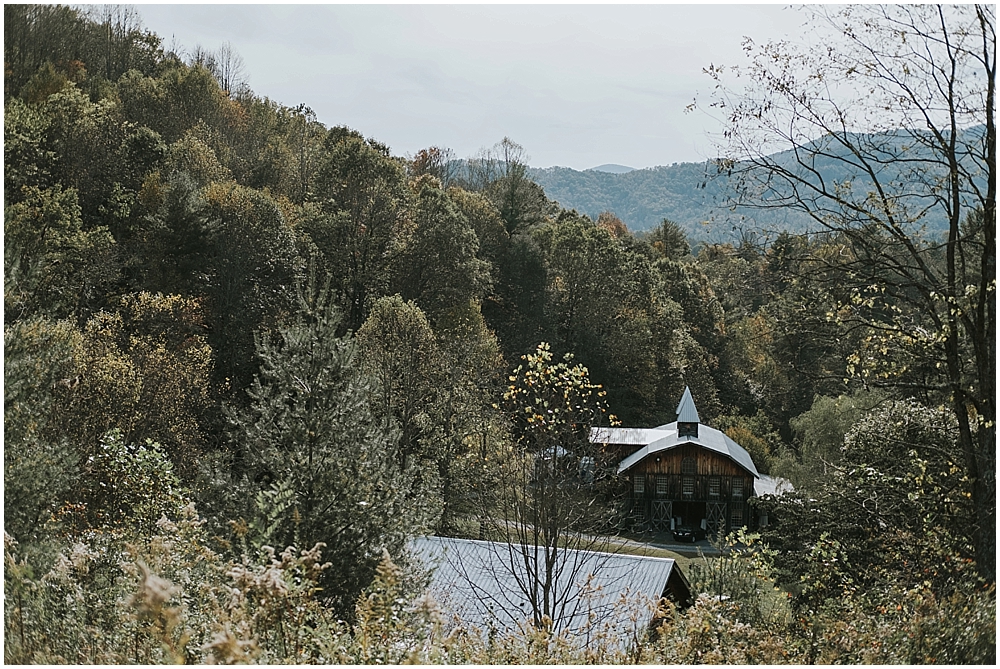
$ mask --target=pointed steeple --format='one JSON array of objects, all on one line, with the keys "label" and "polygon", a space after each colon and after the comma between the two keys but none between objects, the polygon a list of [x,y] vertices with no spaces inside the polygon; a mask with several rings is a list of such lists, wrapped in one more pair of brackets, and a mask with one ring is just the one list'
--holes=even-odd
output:
[{"label": "pointed steeple", "polygon": [[677,408],[677,428],[679,437],[698,437],[698,425],[700,421],[689,386],[685,388],[682,398]]}]

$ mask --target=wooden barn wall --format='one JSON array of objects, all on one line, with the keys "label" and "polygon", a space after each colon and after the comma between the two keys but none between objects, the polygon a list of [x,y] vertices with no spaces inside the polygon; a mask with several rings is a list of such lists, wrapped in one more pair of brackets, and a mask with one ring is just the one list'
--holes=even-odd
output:
[{"label": "wooden barn wall", "polygon": [[682,475],[682,460],[687,457],[695,457],[696,465],[695,476],[750,476],[747,471],[730,459],[695,444],[686,444],[648,457],[631,468],[629,473],[635,475],[642,473],[651,474]]}]

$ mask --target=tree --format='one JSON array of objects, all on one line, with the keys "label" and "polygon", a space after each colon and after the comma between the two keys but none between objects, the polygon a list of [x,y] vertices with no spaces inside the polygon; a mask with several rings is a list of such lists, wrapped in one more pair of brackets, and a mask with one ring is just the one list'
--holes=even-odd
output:
[{"label": "tree", "polygon": [[233,48],[230,42],[225,41],[216,53],[209,68],[218,81],[221,88],[233,97],[246,93],[248,89],[246,81],[245,63],[243,58]]},{"label": "tree", "polygon": [[[984,577],[995,578],[995,455],[995,264],[996,242],[995,17],[991,6],[855,6],[840,10],[815,9],[814,18],[832,31],[813,49],[800,50],[784,42],[759,47],[748,40],[745,49],[752,59],[747,89],[737,94],[722,85],[715,104],[726,114],[728,146],[724,167],[736,178],[738,203],[765,209],[790,208],[810,216],[816,232],[836,241],[843,249],[835,269],[836,281],[854,291],[829,317],[867,332],[848,369],[875,385],[922,393],[948,404],[957,422],[963,468],[972,483],[977,568]],[[944,224],[941,237],[923,232],[937,221]],[[820,171],[836,167],[835,179],[820,179]],[[708,72],[721,83],[725,75],[719,67]],[[816,267],[831,267],[823,258],[813,258]]]},{"label": "tree", "polygon": [[328,155],[317,176],[315,186],[316,196],[321,206],[320,214],[303,221],[303,226],[323,255],[327,269],[331,274],[345,314],[343,325],[346,330],[356,331],[364,322],[372,302],[384,294],[389,281],[389,274],[386,267],[388,251],[406,212],[408,197],[403,166],[389,155],[389,148],[372,140],[366,140],[357,132],[344,127],[329,130],[325,146]]},{"label": "tree", "polygon": [[547,632],[558,633],[568,618],[580,584],[586,579],[576,556],[565,549],[607,551],[611,541],[604,533],[613,510],[611,464],[605,457],[600,447],[590,442],[591,427],[600,424],[606,413],[602,390],[590,383],[586,367],[573,364],[570,354],[557,364],[547,344],[541,343],[533,354],[527,354],[512,374],[501,403],[510,422],[512,445],[508,457],[490,467],[495,477],[480,482],[482,537],[499,540],[498,558],[490,568],[508,570],[517,577],[518,587],[531,604],[531,612],[512,612],[512,616],[528,614],[534,627]]},{"label": "tree", "polygon": [[115,81],[123,74],[132,69],[148,73],[162,54],[160,50],[160,38],[154,34],[142,29],[141,17],[136,7],[127,5],[102,5],[89,8],[91,27],[94,34],[93,46],[95,47],[91,68],[109,81]]},{"label": "tree", "polygon": [[816,396],[811,408],[791,420],[790,425],[796,436],[798,458],[783,458],[781,463],[777,465],[775,473],[789,479],[796,488],[807,490],[822,482],[835,467],[839,466],[844,457],[844,438],[854,424],[868,412],[887,399],[880,391],[857,391],[850,395],[842,395],[838,397]]},{"label": "tree", "polygon": [[[560,351],[571,352],[587,365],[592,377],[605,388],[617,414],[629,422],[652,421],[672,413],[673,407],[660,406],[663,397],[676,396],[694,368],[694,357],[687,355],[677,356],[683,335],[673,333],[684,325],[675,317],[674,302],[665,294],[664,285],[647,256],[630,245],[631,236],[616,238],[608,229],[572,212],[563,211],[554,222],[539,227],[533,234],[544,254],[546,275],[546,324],[554,337],[553,344]],[[668,368],[681,387],[666,395],[660,393]],[[703,388],[702,384],[693,381],[692,388]],[[674,355],[661,355],[668,347]],[[711,406],[704,392],[706,407]]]},{"label": "tree", "polygon": [[87,22],[76,9],[62,5],[4,5],[5,37],[4,41],[5,83],[5,99],[18,93],[24,85],[45,63],[54,60],[53,55],[70,60],[83,58]]},{"label": "tree", "polygon": [[79,332],[67,321],[54,322],[38,317],[7,324],[4,330],[4,512],[5,531],[23,543],[40,528],[50,514],[54,512],[74,483],[77,459],[71,444],[59,437],[52,438],[47,429],[53,413],[55,389],[61,385],[71,385],[74,381],[74,357],[81,345]]},{"label": "tree", "polygon": [[492,201],[499,211],[509,236],[540,222],[553,213],[554,205],[547,200],[541,188],[528,177],[528,158],[522,146],[506,137],[491,148],[481,150],[477,156],[468,161],[468,183],[473,190],[481,191]]},{"label": "tree", "polygon": [[461,165],[452,149],[433,146],[426,149],[421,149],[410,161],[407,167],[408,176],[413,179],[426,175],[432,176],[439,180],[443,188],[449,188],[458,178]]},{"label": "tree", "polygon": [[[956,447],[958,424],[948,409],[930,409],[912,401],[886,401],[863,414],[842,438],[840,462],[827,464],[827,474],[813,481],[807,489],[775,497],[762,497],[759,505],[767,511],[769,525],[761,530],[764,540],[779,552],[775,560],[784,585],[803,583],[802,577],[811,567],[802,557],[826,541],[837,542],[846,561],[836,570],[857,588],[870,591],[874,600],[891,586],[913,587],[925,581],[941,596],[949,596],[961,581],[978,582],[974,564],[971,483],[963,474]],[[797,605],[812,605],[822,593],[796,590]]]},{"label": "tree", "polygon": [[82,462],[97,452],[101,438],[115,429],[126,442],[141,444],[149,440],[160,442],[179,475],[191,480],[204,446],[201,423],[209,404],[209,378],[213,353],[206,342],[201,306],[198,301],[174,295],[140,293],[121,297],[115,311],[101,311],[88,320],[83,330],[72,381],[56,386],[57,409],[49,420],[53,435],[68,438],[75,446]]},{"label": "tree", "polygon": [[400,458],[398,429],[388,417],[377,417],[371,408],[374,386],[358,364],[353,340],[336,336],[339,318],[327,288],[316,287],[314,279],[298,293],[298,310],[293,323],[256,338],[261,367],[248,391],[250,407],[227,410],[234,436],[263,494],[265,521],[271,525],[269,540],[277,545],[326,543],[324,557],[335,566],[323,581],[324,593],[339,617],[349,618],[358,595],[372,581],[384,548],[392,554],[401,554],[406,538],[432,527],[441,509],[415,475],[414,466]]},{"label": "tree", "polygon": [[254,369],[253,356],[255,331],[274,326],[295,304],[293,291],[296,279],[301,276],[304,264],[297,251],[294,235],[276,202],[266,193],[228,183],[216,182],[202,192],[205,203],[205,234],[210,252],[206,270],[206,289],[210,313],[209,343],[216,354],[216,377],[219,382],[232,382],[237,389],[249,385]]},{"label": "tree", "polygon": [[57,316],[82,316],[99,301],[105,289],[116,279],[115,243],[105,226],[85,230],[76,191],[57,185],[48,189],[27,186],[21,193],[22,201],[5,208],[5,315],[10,320],[39,313]]},{"label": "tree", "polygon": [[394,420],[401,431],[399,448],[400,464],[405,465],[407,459],[435,459],[437,442],[433,414],[443,389],[445,366],[431,327],[424,313],[412,301],[406,302],[398,295],[379,299],[373,306],[368,318],[356,334],[362,368],[376,383],[372,396],[372,408],[381,418]]},{"label": "tree", "polygon": [[459,524],[474,516],[474,493],[482,482],[483,463],[480,457],[489,441],[499,443],[495,436],[504,433],[502,413],[492,400],[498,395],[506,367],[497,338],[487,326],[477,302],[454,307],[441,315],[436,325],[437,342],[444,359],[445,380],[440,390],[437,415],[440,432],[437,450],[444,505],[440,530],[442,534],[456,531]]},{"label": "tree", "polygon": [[425,177],[418,191],[410,225],[397,241],[399,248],[394,254],[393,261],[396,286],[403,298],[414,301],[434,320],[444,311],[481,296],[488,283],[488,264],[477,257],[478,239],[469,222],[444,191],[427,181]]},{"label": "tree", "polygon": [[665,217],[658,226],[648,233],[646,239],[659,254],[671,260],[680,260],[690,255],[691,248],[684,230],[676,223]]}]

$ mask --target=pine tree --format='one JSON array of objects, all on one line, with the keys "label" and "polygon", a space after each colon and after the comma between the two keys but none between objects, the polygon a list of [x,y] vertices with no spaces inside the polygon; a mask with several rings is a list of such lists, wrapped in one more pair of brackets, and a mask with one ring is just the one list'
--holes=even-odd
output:
[{"label": "pine tree", "polygon": [[275,490],[291,488],[294,499],[277,518],[265,511],[272,541],[312,548],[317,542],[325,542],[324,559],[334,563],[322,587],[336,614],[349,619],[357,596],[371,582],[384,549],[398,556],[408,536],[423,531],[436,521],[440,504],[424,491],[398,454],[400,433],[390,419],[376,418],[370,407],[373,386],[357,362],[353,340],[334,336],[340,317],[331,303],[327,287],[317,289],[313,278],[305,288],[299,290],[299,312],[291,324],[256,340],[261,369],[248,391],[252,402],[246,410],[231,410],[228,414],[247,461],[256,472],[255,479],[270,483]]}]

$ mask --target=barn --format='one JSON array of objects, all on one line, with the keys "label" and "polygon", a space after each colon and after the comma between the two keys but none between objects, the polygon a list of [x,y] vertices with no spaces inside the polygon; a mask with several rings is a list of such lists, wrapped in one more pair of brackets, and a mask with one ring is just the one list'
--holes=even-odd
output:
[{"label": "barn", "polygon": [[756,525],[760,519],[750,519],[749,498],[764,491],[773,492],[779,482],[761,475],[747,451],[721,431],[701,423],[690,389],[686,387],[677,409],[677,421],[654,428],[592,428],[590,441],[604,445],[606,451],[619,461],[618,474],[628,478],[627,512],[631,529],[670,530],[681,526],[701,528],[712,534],[723,534],[747,525]]}]

